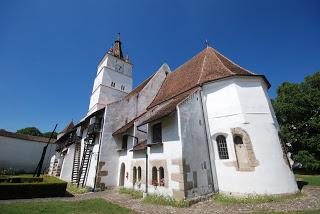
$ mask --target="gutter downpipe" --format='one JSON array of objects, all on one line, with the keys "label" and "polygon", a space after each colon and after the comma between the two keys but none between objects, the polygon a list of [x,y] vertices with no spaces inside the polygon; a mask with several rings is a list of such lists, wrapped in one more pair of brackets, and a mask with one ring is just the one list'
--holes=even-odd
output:
[{"label": "gutter downpipe", "polygon": [[[205,122],[205,130],[207,137],[206,137],[208,152],[208,154],[210,162],[211,174],[213,185],[213,190],[214,192],[218,192],[219,191],[218,184],[216,169],[214,162],[214,151],[212,147],[210,146],[211,138],[209,126],[206,109],[205,108],[203,104],[204,102],[203,90],[203,86],[202,84],[199,93],[200,91],[200,99],[202,110],[203,117]],[[211,156],[212,153],[213,159]],[[214,165],[214,169],[213,167]]]},{"label": "gutter downpipe", "polygon": [[[148,147],[149,149],[148,142],[145,150],[146,151],[145,155],[145,159],[146,163],[145,162],[146,171],[145,169],[146,173],[145,178],[146,178],[145,185],[145,191],[143,197],[146,197],[148,194],[148,149],[149,151]],[[146,132],[142,130],[141,130],[138,128],[142,126],[143,125],[138,125],[137,128],[137,130],[142,132],[145,133],[149,133],[147,132]],[[149,125],[148,126],[149,128]]]},{"label": "gutter downpipe", "polygon": [[148,148],[149,148],[147,145],[146,150],[146,158],[145,156],[146,162],[146,179],[145,186],[146,184],[145,189],[145,196],[149,195],[148,194]]}]

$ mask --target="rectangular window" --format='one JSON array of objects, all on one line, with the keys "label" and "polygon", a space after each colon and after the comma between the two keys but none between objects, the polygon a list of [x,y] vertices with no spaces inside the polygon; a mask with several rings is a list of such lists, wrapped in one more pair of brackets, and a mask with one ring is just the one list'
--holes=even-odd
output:
[{"label": "rectangular window", "polygon": [[158,123],[152,126],[152,143],[162,143],[162,130],[161,123]]},{"label": "rectangular window", "polygon": [[128,135],[123,135],[122,140],[122,145],[121,149],[126,150],[127,150]]},{"label": "rectangular window", "polygon": [[228,150],[225,136],[221,135],[220,135],[216,138],[218,150],[220,160],[221,159],[229,159]]}]

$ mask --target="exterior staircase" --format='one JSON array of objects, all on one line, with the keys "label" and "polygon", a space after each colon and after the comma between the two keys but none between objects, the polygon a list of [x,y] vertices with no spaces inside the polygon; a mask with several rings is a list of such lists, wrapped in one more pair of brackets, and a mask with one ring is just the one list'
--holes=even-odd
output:
[{"label": "exterior staircase", "polygon": [[91,159],[92,153],[95,142],[96,137],[101,131],[101,123],[93,123],[88,126],[87,136],[84,140],[84,146],[82,158],[80,167],[77,177],[78,175],[77,183],[77,187],[81,186],[82,187],[84,186],[87,178],[87,173],[88,175]]},{"label": "exterior staircase", "polygon": [[87,179],[87,174],[89,169],[92,153],[93,148],[94,144],[94,138],[91,138],[89,137],[85,139],[84,149],[81,164],[80,169],[78,175],[77,185],[79,188],[79,186],[83,187],[85,183],[86,177]]},{"label": "exterior staircase", "polygon": [[74,156],[72,172],[71,182],[75,184],[76,182],[77,184],[78,179],[80,164],[81,148],[81,141],[77,142],[75,144]]}]

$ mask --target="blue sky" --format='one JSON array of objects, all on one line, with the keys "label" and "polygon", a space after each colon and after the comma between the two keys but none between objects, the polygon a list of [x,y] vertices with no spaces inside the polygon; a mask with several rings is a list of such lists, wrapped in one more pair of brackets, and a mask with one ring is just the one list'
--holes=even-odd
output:
[{"label": "blue sky", "polygon": [[11,131],[28,126],[36,126],[42,131],[50,131],[55,123],[59,124],[58,130],[62,130],[69,120],[77,121],[86,114],[98,62],[113,42],[117,32],[121,32],[124,51],[128,53],[134,65],[134,87],[153,73],[162,63],[167,62],[173,70],[203,49],[206,38],[211,45],[223,54],[240,65],[256,73],[266,75],[272,85],[269,94],[275,98],[277,86],[285,81],[300,82],[306,76],[320,70],[320,0],[277,0],[273,1],[239,0],[203,1],[199,0],[189,1],[184,0],[150,1],[107,1],[103,0],[51,1],[42,0],[36,1],[23,1],[5,0],[0,3],[0,127]]}]

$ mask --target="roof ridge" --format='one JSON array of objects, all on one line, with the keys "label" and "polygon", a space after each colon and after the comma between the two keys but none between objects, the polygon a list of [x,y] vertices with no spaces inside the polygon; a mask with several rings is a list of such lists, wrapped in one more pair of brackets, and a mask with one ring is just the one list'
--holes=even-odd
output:
[{"label": "roof ridge", "polygon": [[220,59],[217,55],[216,52],[218,52],[220,54],[218,51],[211,47],[213,51],[213,52],[219,61],[231,74],[236,74],[227,67],[225,65]]},{"label": "roof ridge", "polygon": [[199,56],[199,54],[200,56],[202,52],[206,51],[207,48],[201,51],[197,54],[195,55],[185,62],[184,62],[179,66],[173,70],[173,71],[168,74],[169,77],[169,74],[173,74],[174,73],[182,67],[189,63],[191,61],[195,58]]},{"label": "roof ridge", "polygon": [[149,110],[166,102],[170,100],[174,99],[179,96],[196,88],[200,86],[198,85],[196,85],[192,87],[173,96],[166,99],[156,104],[151,106],[150,104],[147,108],[147,110]]},{"label": "roof ridge", "polygon": [[205,63],[207,58],[207,52],[209,47],[206,47],[205,51],[205,55],[203,60],[201,69],[199,78],[198,79],[198,84],[200,84],[202,78],[204,66]]},{"label": "roof ridge", "polygon": [[[244,68],[231,60],[222,54],[218,51],[214,49],[215,54],[217,53],[227,61],[235,66],[239,67],[249,73],[252,74],[256,75],[255,73],[245,68]],[[220,56],[217,56],[220,61],[222,60],[218,57]],[[232,72],[235,74],[237,73]],[[222,63],[224,64],[223,61]]]}]

